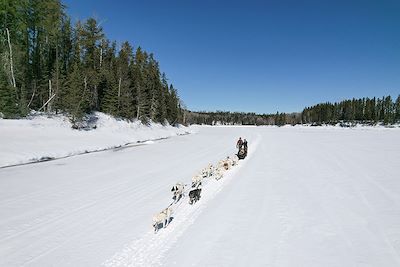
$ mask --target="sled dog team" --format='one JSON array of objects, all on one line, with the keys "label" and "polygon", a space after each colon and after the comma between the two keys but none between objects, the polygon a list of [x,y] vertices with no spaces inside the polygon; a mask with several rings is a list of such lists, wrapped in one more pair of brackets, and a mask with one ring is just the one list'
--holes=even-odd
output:
[{"label": "sled dog team", "polygon": [[[229,156],[225,159],[218,162],[216,166],[210,164],[205,168],[200,171],[200,173],[192,177],[191,186],[189,190],[189,204],[193,204],[197,202],[200,198],[201,193],[202,189],[202,185],[203,179],[209,178],[213,178],[219,180],[223,177],[224,173],[232,168],[238,164],[238,160],[242,158],[238,154],[233,157],[229,157]],[[172,187],[171,191],[173,195],[173,201],[168,207],[157,214],[153,218],[153,223],[154,231],[158,232],[160,224],[165,228],[171,220],[171,216],[173,212],[171,205],[178,202],[185,197],[185,188],[189,185],[179,182]],[[238,142],[237,148],[242,149],[243,147],[243,142],[239,145],[241,137]],[[247,142],[245,139],[246,143],[246,155],[247,153]]]},{"label": "sled dog team", "polygon": [[[228,170],[232,167],[237,165],[238,160],[234,158],[227,157],[226,159],[218,162],[217,167],[210,164],[205,168],[198,174],[192,177],[191,186],[188,193],[189,197],[189,204],[193,204],[200,200],[203,179],[209,178],[213,178],[219,181],[223,176],[224,172]],[[178,182],[172,187],[171,191],[173,195],[173,202],[167,208],[156,214],[153,218],[153,226],[156,233],[159,229],[159,225],[163,225],[163,229],[169,224],[173,210],[172,209],[172,204],[178,202],[185,197],[185,190],[188,185],[186,185],[182,182]]]}]

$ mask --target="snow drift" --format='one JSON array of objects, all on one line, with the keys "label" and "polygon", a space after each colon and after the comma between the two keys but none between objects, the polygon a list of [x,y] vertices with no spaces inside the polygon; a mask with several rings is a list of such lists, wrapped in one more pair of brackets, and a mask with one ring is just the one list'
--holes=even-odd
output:
[{"label": "snow drift", "polygon": [[181,126],[177,127],[173,127],[169,125],[164,126],[158,123],[152,123],[145,125],[138,121],[131,122],[124,120],[118,120],[113,117],[97,111],[91,118],[91,130],[73,130],[70,122],[66,116],[60,115],[54,115],[50,117],[43,115],[31,115],[28,119],[12,120],[0,119],[0,138],[2,145],[0,152],[0,167],[39,161],[70,156],[85,153],[104,150],[147,141],[166,138],[178,135],[188,134],[192,131],[187,127]]}]

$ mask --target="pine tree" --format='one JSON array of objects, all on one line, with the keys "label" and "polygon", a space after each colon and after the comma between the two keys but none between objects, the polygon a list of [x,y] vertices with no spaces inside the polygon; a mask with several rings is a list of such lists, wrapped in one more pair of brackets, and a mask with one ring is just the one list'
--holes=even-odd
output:
[{"label": "pine tree", "polygon": [[384,101],[384,97],[382,97],[382,100],[378,98],[377,101],[377,121],[384,121],[385,115]]},{"label": "pine tree", "polygon": [[9,84],[8,83],[3,72],[4,71],[0,71],[0,117],[7,118],[14,118],[19,116],[19,111],[16,99],[17,99],[16,93],[14,88]]},{"label": "pine tree", "polygon": [[394,123],[395,118],[394,109],[394,105],[392,101],[390,94],[389,96],[385,97],[383,101],[384,117],[384,122],[385,124],[389,124]]},{"label": "pine tree", "polygon": [[109,47],[109,42],[106,40],[102,40],[102,62],[100,72],[100,82],[98,87],[100,100],[100,110],[106,113],[110,114],[114,116],[118,116],[119,111],[118,104],[118,78],[116,77],[117,73],[117,60],[115,56],[116,50],[116,44],[114,41]]},{"label": "pine tree", "polygon": [[399,95],[396,100],[395,105],[395,121],[398,122],[400,121],[400,95]]},{"label": "pine tree", "polygon": [[83,26],[81,30],[81,41],[83,49],[83,58],[84,74],[86,79],[90,94],[90,105],[91,109],[95,110],[99,110],[99,103],[100,105],[98,90],[98,86],[100,81],[99,77],[100,71],[100,42],[104,36],[102,28],[98,25],[97,21],[93,18],[89,18]]},{"label": "pine tree", "polygon": [[24,53],[24,47],[23,43],[24,37],[21,33],[25,27],[22,17],[23,17],[23,13],[19,7],[25,5],[27,1],[19,1],[4,0],[0,2],[0,80],[0,112],[6,117],[16,117],[21,116],[25,107],[21,109],[21,92],[20,90],[22,85],[21,81],[23,77],[24,73],[23,57]]},{"label": "pine tree", "polygon": [[372,99],[366,98],[365,103],[365,114],[364,119],[367,121],[372,121],[374,119],[375,109],[375,99]]},{"label": "pine tree", "polygon": [[179,111],[177,91],[173,86],[171,83],[169,90],[169,98],[167,112],[168,120],[171,125],[175,125],[178,121]]},{"label": "pine tree", "polygon": [[134,100],[133,92],[131,91],[130,70],[130,66],[133,62],[132,48],[128,42],[124,42],[120,51],[117,62],[118,66],[117,65],[118,88],[118,102],[119,116],[130,119],[134,118],[135,111]]},{"label": "pine tree", "polygon": [[75,62],[73,69],[68,78],[66,85],[65,84],[66,90],[65,102],[66,104],[66,109],[71,117],[71,121],[75,126],[77,122],[81,121],[86,112],[89,110],[89,98],[87,86],[85,83],[85,78],[81,75],[81,71]]},{"label": "pine tree", "polygon": [[168,84],[167,79],[165,73],[162,73],[161,79],[160,90],[159,118],[158,117],[159,122],[164,123],[167,119],[167,114],[168,96],[169,92],[168,91]]},{"label": "pine tree", "polygon": [[143,50],[139,46],[136,51],[134,65],[132,70],[134,79],[133,84],[133,88],[135,99],[135,105],[137,109],[136,112],[136,118],[141,120],[142,122],[147,123],[149,118],[150,104],[151,98],[150,100],[147,74],[148,70],[146,69],[147,57],[147,53],[141,51]]}]

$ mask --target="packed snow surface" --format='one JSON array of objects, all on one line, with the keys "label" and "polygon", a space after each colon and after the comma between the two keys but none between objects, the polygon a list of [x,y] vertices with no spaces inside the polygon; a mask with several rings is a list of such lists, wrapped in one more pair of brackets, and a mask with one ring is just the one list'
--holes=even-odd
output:
[{"label": "packed snow surface", "polygon": [[[400,266],[400,129],[358,129],[283,127],[196,127],[197,133],[155,141],[150,145],[132,146],[34,164],[0,169],[0,266],[271,266]],[[190,183],[191,177],[206,166],[235,153],[235,143],[239,135],[249,141],[249,155],[220,180],[209,180],[205,183],[200,201],[190,206],[187,197],[174,206],[173,219],[168,226],[155,234],[152,227],[152,216],[172,203],[171,187],[178,181]],[[43,132],[43,139],[37,140],[38,144],[46,144],[47,136]],[[2,148],[12,141],[1,139]]]}]

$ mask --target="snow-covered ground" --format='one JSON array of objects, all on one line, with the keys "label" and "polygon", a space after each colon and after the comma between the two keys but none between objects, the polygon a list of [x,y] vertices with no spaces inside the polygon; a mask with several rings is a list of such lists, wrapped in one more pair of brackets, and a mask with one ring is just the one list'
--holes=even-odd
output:
[{"label": "snow-covered ground", "polygon": [[149,127],[137,122],[128,122],[124,120],[117,120],[110,116],[103,113],[97,112],[90,119],[94,121],[91,124],[97,128],[88,131],[82,130],[75,130],[71,128],[71,124],[67,117],[60,115],[55,115],[49,118],[43,115],[33,115],[30,119],[10,120],[0,119],[0,138],[1,142],[0,159],[0,167],[38,161],[39,160],[66,157],[83,153],[103,150],[155,139],[166,138],[187,133],[190,129],[183,127],[162,126],[161,124],[152,123]]},{"label": "snow-covered ground", "polygon": [[[129,147],[34,164],[0,169],[0,266],[212,266],[400,266],[400,129],[355,129],[288,127],[195,127],[198,133],[157,141],[148,145]],[[178,181],[189,183],[192,176],[209,163],[213,163],[235,152],[234,144],[239,135],[249,140],[249,156],[219,181],[210,180],[205,184],[200,201],[193,206],[187,205],[187,198],[175,207],[174,218],[168,227],[154,234],[151,223],[152,216],[171,202],[171,186]]]}]

